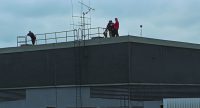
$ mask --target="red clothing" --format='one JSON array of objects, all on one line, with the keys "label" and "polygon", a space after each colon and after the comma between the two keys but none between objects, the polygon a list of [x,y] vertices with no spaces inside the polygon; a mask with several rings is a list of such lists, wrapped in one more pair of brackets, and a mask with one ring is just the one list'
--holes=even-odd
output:
[{"label": "red clothing", "polygon": [[119,21],[117,19],[116,22],[114,24],[114,29],[118,30],[119,28]]}]

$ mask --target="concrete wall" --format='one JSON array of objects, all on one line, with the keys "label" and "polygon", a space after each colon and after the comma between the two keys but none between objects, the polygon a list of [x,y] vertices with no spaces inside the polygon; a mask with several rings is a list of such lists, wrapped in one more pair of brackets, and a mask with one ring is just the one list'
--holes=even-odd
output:
[{"label": "concrete wall", "polygon": [[184,48],[158,45],[132,42],[127,41],[129,42],[96,45],[76,47],[51,49],[32,51],[23,52],[7,53],[0,53],[0,71],[0,88],[28,87],[43,86],[65,85],[94,84],[102,84],[125,83],[131,82],[132,83],[154,83],[161,84],[159,83],[170,84],[200,84],[200,79],[199,81],[200,73],[199,74],[200,68],[198,64],[200,64],[200,49]]},{"label": "concrete wall", "polygon": [[[62,47],[58,45],[46,45],[46,47],[42,46],[30,46],[23,48],[11,48],[11,51],[5,52],[2,48],[0,51],[0,88],[26,88],[46,86],[66,86],[81,85],[104,84],[117,84],[132,83],[142,85],[138,88],[133,88],[134,94],[139,97],[144,97],[144,94],[148,97],[153,97],[158,100],[172,96],[177,97],[200,97],[200,86],[196,86],[200,84],[200,65],[200,45],[197,45],[186,43],[171,42],[167,41],[142,38],[118,37],[120,38],[112,38],[111,41],[106,41],[106,39],[102,39],[99,43],[94,43],[97,41],[90,40],[95,44],[89,44],[82,42],[83,45],[79,45],[75,42],[69,48],[67,43],[62,45]],[[177,84],[178,85],[188,84],[188,86],[173,86]],[[168,86],[158,86],[161,84],[165,84]],[[151,84],[146,86],[141,84]],[[20,50],[18,51],[12,51],[13,50]]]},{"label": "concrete wall", "polygon": [[11,53],[7,54],[0,54],[0,71],[1,69],[0,76],[0,88],[28,87],[43,86],[66,85],[87,84],[122,83],[128,83],[128,47],[126,43],[122,44],[99,45],[71,48],[67,48],[46,50],[32,51]]}]

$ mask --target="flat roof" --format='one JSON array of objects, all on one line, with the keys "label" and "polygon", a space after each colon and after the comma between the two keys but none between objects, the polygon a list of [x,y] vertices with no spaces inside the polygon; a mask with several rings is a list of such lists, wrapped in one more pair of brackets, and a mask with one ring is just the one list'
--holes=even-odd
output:
[{"label": "flat roof", "polygon": [[83,46],[97,45],[108,44],[117,43],[130,42],[141,43],[157,45],[165,46],[176,47],[185,48],[196,49],[200,49],[200,44],[196,44],[192,43],[182,42],[166,40],[157,39],[142,37],[127,35],[125,36],[123,36],[111,38],[98,38],[98,37],[88,40],[83,40],[67,42],[58,43],[54,43],[38,45],[23,45],[18,47],[0,48],[0,54],[6,53],[23,52],[30,51],[45,50],[54,49],[65,48],[69,48]]}]

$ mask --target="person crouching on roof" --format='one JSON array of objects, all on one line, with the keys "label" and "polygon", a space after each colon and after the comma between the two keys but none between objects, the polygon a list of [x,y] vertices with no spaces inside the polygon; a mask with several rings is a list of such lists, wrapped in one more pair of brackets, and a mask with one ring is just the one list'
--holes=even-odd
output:
[{"label": "person crouching on roof", "polygon": [[111,19],[107,25],[106,29],[104,33],[104,36],[107,37],[107,32],[109,32],[109,36],[112,37],[114,37],[113,31],[114,29],[114,23],[112,21]]},{"label": "person crouching on roof", "polygon": [[30,30],[29,33],[26,35],[31,37],[32,44],[35,45],[36,37],[34,34],[34,32],[33,34]]}]

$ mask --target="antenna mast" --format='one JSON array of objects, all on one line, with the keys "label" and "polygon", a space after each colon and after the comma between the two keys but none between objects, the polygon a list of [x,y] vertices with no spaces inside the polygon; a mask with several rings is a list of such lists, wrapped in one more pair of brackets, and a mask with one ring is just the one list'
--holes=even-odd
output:
[{"label": "antenna mast", "polygon": [[[90,7],[90,2],[89,0],[89,5],[86,5],[84,2],[83,4],[83,0],[77,2],[81,5],[81,9],[80,12],[81,10],[81,15],[79,16],[74,16],[73,11],[72,11],[72,14],[73,24],[70,25],[73,25],[73,29],[75,29],[79,30],[79,33],[82,33],[78,36],[80,37],[77,37],[78,41],[80,39],[84,40],[86,36],[85,33],[86,29],[90,28],[88,27],[92,28],[91,27],[91,13],[90,16],[88,17],[86,16],[90,13],[92,12],[90,11],[92,11],[96,10]],[[74,18],[79,18],[79,21],[76,23],[74,23]],[[71,0],[72,4],[72,10],[73,10],[73,1]],[[81,37],[79,36],[81,35]],[[88,37],[89,39],[89,36]]]},{"label": "antenna mast", "polygon": [[[82,12],[82,16],[81,17],[82,21],[81,28],[82,30],[81,39],[85,39],[85,33],[86,25],[89,25],[91,26],[91,15],[90,18],[85,17],[86,15],[92,11],[96,10],[95,9],[90,7],[90,6],[87,5],[82,2],[79,1],[79,3],[83,6],[87,8],[87,10]],[[86,18],[90,20],[90,23],[86,23],[85,18],[86,20]],[[89,4],[90,4],[90,3],[89,2]],[[89,26],[87,26],[87,27],[88,27]]]}]

